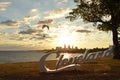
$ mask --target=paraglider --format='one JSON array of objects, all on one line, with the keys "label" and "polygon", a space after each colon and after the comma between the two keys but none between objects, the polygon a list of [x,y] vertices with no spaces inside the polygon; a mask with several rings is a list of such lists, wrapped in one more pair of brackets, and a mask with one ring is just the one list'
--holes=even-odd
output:
[{"label": "paraglider", "polygon": [[45,29],[43,36],[44,37],[46,37],[46,33],[48,33],[49,28],[49,26],[48,25],[44,25],[43,24],[42,29],[47,28],[48,30],[46,31]]},{"label": "paraglider", "polygon": [[49,31],[49,26],[47,25],[43,25],[42,28],[43,29],[46,27]]}]

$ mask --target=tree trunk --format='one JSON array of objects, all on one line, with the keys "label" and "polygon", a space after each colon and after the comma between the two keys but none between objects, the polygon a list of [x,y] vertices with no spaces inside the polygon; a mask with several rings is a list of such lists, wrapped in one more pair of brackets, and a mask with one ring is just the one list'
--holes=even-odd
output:
[{"label": "tree trunk", "polygon": [[119,44],[118,39],[118,34],[116,26],[114,25],[112,29],[113,37],[113,43],[115,47],[114,48],[114,57],[112,58],[116,59],[120,59]]}]

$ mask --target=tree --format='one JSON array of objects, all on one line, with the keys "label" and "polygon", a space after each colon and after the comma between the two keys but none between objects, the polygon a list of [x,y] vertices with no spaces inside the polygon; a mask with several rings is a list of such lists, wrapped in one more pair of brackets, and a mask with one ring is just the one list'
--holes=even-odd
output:
[{"label": "tree", "polygon": [[117,30],[120,26],[120,0],[75,0],[73,1],[77,4],[77,8],[71,10],[73,11],[69,13],[69,16],[65,17],[70,19],[70,21],[71,21],[82,18],[84,22],[93,22],[94,26],[96,26],[99,30],[108,31],[112,31],[113,38],[111,39],[113,39],[113,43],[115,47],[114,48],[114,58],[116,59],[120,59],[119,45],[118,38],[118,32]]}]

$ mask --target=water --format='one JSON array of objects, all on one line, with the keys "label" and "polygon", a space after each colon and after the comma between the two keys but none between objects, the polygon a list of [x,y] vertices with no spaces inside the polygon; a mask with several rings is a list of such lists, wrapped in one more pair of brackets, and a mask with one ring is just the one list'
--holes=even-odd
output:
[{"label": "water", "polygon": [[[44,51],[0,51],[0,63],[9,63],[24,62],[30,62],[39,61],[42,56],[46,54],[49,54]],[[72,54],[68,53],[61,53],[60,55],[64,54],[65,59],[66,58],[71,57],[73,57],[81,54],[74,54],[70,53]],[[50,55],[49,56],[47,59],[48,60],[56,60],[56,55],[57,54],[53,53]]]},{"label": "water", "polygon": [[[0,63],[10,63],[23,62],[28,62],[39,61],[42,56],[46,54],[48,54],[42,51],[0,51]],[[46,59],[51,60],[55,59],[55,53],[54,53],[51,55]]]}]

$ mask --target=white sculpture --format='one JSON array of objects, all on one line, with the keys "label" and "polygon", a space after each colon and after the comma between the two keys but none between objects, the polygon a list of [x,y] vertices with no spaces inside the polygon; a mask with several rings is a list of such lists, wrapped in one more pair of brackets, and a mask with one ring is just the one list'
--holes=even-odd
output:
[{"label": "white sculpture", "polygon": [[[53,53],[49,53],[43,56],[40,60],[40,67],[42,71],[43,72],[52,73],[62,71],[68,69],[80,69],[80,62],[91,60],[93,60],[104,57],[110,57],[114,54],[112,53],[113,51],[114,46],[110,46],[109,49],[108,49],[104,51],[97,52],[91,53],[87,52],[89,51],[87,50],[82,54],[78,56],[69,58],[70,59],[65,58],[64,60],[63,56],[65,55],[61,55],[58,53],[56,53],[56,58],[59,58],[57,62],[56,63],[56,69],[54,69],[52,70],[46,67],[45,64],[44,64],[48,56],[52,54]],[[58,67],[61,66],[65,66],[61,68]]]}]

